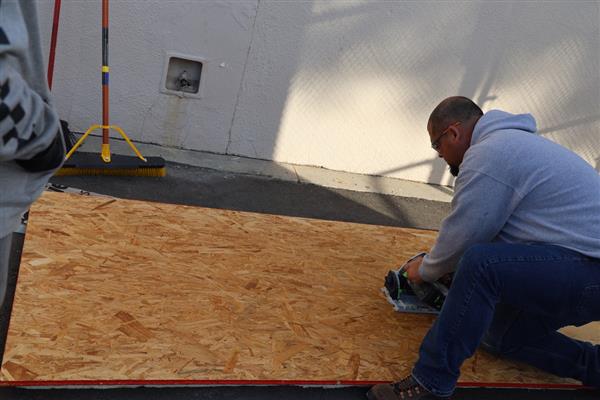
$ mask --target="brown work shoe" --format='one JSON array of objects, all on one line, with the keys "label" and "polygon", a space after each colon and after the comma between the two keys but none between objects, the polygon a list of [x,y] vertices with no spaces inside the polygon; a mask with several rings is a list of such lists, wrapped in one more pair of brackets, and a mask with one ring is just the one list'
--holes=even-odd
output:
[{"label": "brown work shoe", "polygon": [[442,397],[436,396],[428,391],[415,380],[412,376],[408,376],[400,381],[389,384],[379,384],[372,387],[367,394],[367,398],[370,400],[426,400],[449,399],[449,397]]}]

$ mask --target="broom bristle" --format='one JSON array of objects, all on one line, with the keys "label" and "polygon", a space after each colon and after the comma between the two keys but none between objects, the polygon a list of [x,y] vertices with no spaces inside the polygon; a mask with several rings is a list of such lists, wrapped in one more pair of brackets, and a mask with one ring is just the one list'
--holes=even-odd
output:
[{"label": "broom bristle", "polygon": [[166,176],[166,167],[152,168],[105,168],[107,169],[99,168],[91,168],[63,167],[55,173],[55,176],[123,176],[137,176],[158,177],[162,177]]},{"label": "broom bristle", "polygon": [[137,157],[117,154],[112,154],[110,162],[105,162],[97,153],[81,152],[75,152],[70,158],[66,160],[62,167],[56,174],[59,176],[72,176],[76,175],[85,176],[135,176],[158,177],[166,176],[166,164],[164,159],[160,157],[147,157],[144,162]]}]

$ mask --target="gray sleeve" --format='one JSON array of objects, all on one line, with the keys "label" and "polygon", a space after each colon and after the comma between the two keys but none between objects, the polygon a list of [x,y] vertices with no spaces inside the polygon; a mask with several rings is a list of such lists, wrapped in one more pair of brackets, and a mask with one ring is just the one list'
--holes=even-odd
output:
[{"label": "gray sleeve", "polygon": [[46,149],[59,132],[58,118],[52,108],[42,100],[40,96],[30,88],[17,71],[12,68],[0,53],[0,161],[7,161],[15,159],[29,159]]},{"label": "gray sleeve", "polygon": [[492,241],[498,234],[521,199],[517,192],[511,187],[483,173],[472,171],[462,171],[456,182],[456,190],[452,203],[452,210],[450,214],[442,223],[437,240],[430,253],[426,255],[419,269],[420,276],[426,281],[434,281],[448,273],[454,271],[460,258],[467,248],[474,244]]},{"label": "gray sleeve", "polygon": [[[25,19],[17,2],[0,3],[3,23],[0,27],[0,161],[4,162],[13,160],[29,171],[39,171],[52,169],[58,166],[64,156],[64,146],[61,140],[59,119],[55,111],[28,82],[23,75],[27,71],[31,72],[26,66],[32,63],[31,51],[38,46],[27,46],[35,38],[29,37]],[[38,74],[33,78],[40,82],[45,82],[45,77]]]}]

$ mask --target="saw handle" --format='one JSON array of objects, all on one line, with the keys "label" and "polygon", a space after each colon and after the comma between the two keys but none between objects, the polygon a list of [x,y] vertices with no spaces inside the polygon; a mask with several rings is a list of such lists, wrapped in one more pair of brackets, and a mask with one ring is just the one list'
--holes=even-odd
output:
[{"label": "saw handle", "polygon": [[417,258],[425,256],[428,253],[422,252],[415,255],[405,262],[399,269],[400,274],[406,278],[408,277],[407,274],[406,268],[409,263]]}]

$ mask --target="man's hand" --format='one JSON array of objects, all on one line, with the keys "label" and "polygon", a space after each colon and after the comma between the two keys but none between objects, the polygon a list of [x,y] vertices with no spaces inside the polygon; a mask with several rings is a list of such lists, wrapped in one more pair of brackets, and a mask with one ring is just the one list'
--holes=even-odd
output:
[{"label": "man's hand", "polygon": [[407,263],[406,266],[405,271],[407,272],[408,280],[416,284],[420,284],[424,281],[423,280],[420,276],[418,270],[423,260],[423,256],[416,258]]}]

